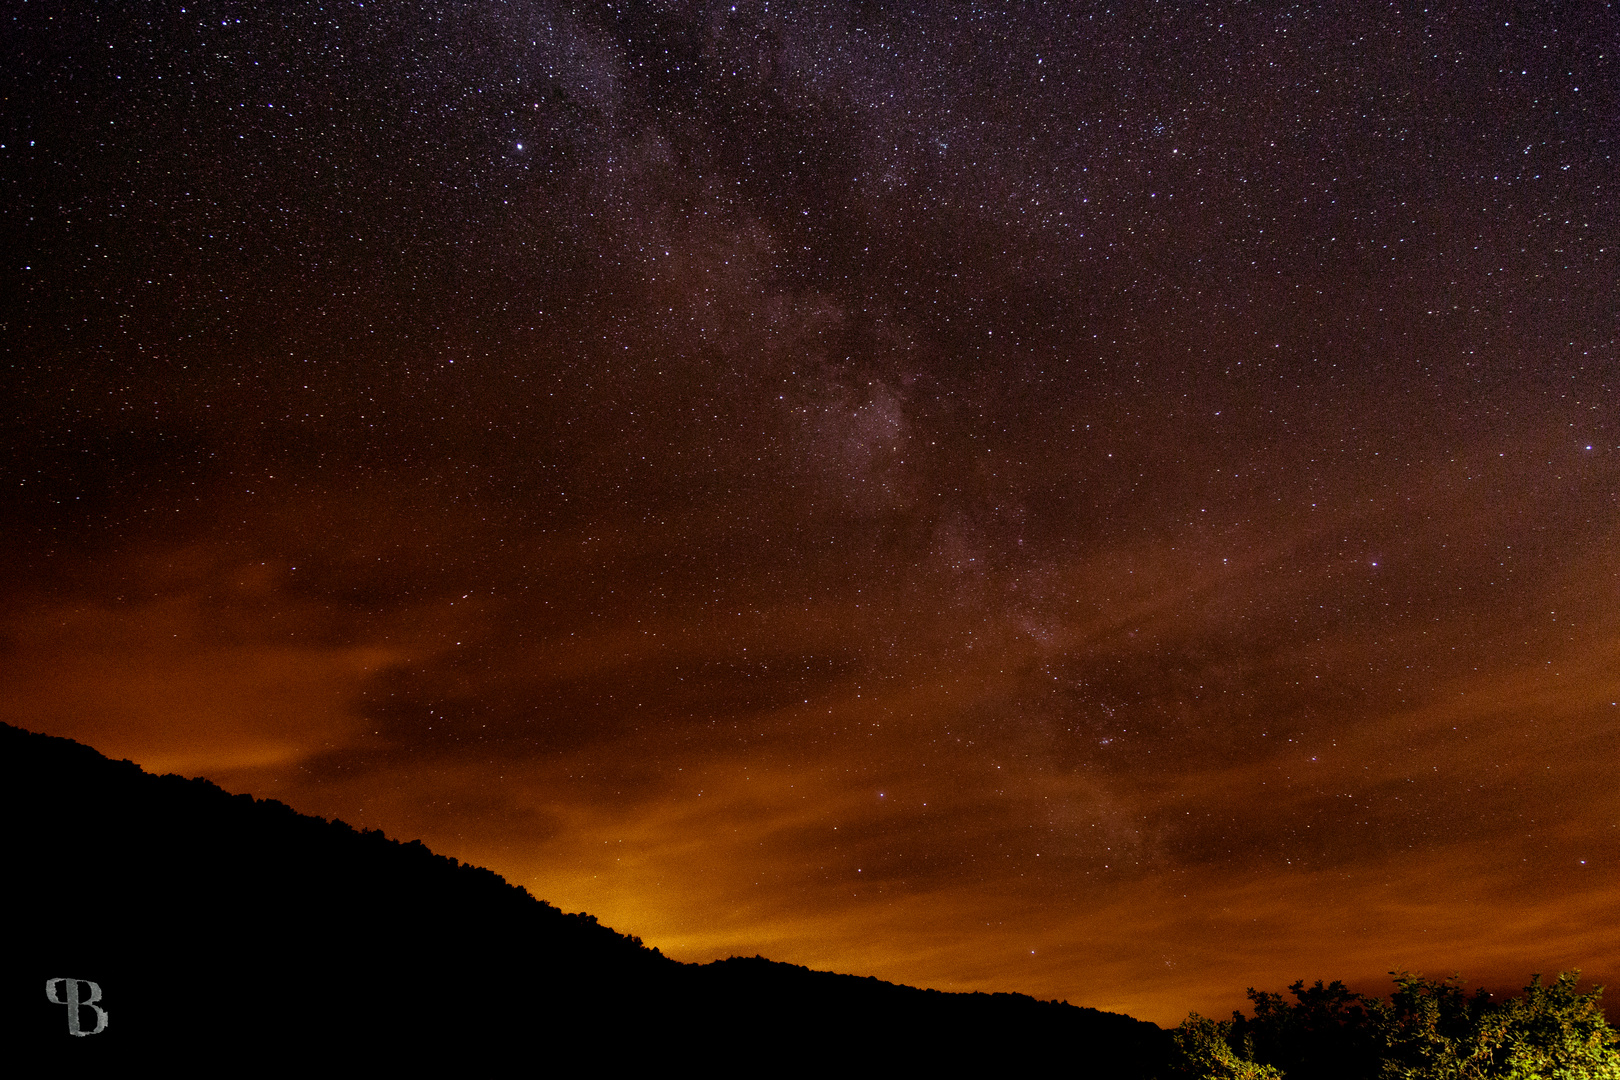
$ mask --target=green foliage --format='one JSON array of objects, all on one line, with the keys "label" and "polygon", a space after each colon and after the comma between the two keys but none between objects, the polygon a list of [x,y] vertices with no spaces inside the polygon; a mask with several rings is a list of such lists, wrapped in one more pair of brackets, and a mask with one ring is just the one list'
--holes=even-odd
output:
[{"label": "green foliage", "polygon": [[1543,986],[1537,974],[1521,999],[1516,997],[1488,1016],[1481,1035],[1490,1045],[1498,1076],[1513,1080],[1547,1077],[1553,1080],[1620,1080],[1620,1034],[1611,1029],[1600,1006],[1601,986],[1586,996],[1575,992],[1579,971],[1560,974],[1553,986]]},{"label": "green foliage", "polygon": [[1187,1074],[1203,1080],[1281,1080],[1283,1074],[1274,1067],[1254,1062],[1252,1040],[1242,1041],[1236,1049],[1231,1043],[1235,1021],[1214,1021],[1192,1012],[1173,1035]]},{"label": "green foliage", "polygon": [[1232,1022],[1213,1021],[1192,1013],[1175,1033],[1180,1075],[1198,1080],[1537,1080],[1620,1080],[1620,1035],[1609,1026],[1601,1007],[1601,986],[1586,994],[1577,992],[1578,972],[1562,973],[1551,986],[1535,975],[1523,996],[1494,1004],[1484,989],[1468,995],[1456,977],[1439,981],[1395,971],[1396,988],[1388,1001],[1364,998],[1337,982],[1305,988],[1302,980],[1291,985],[1292,1004],[1279,994],[1249,990],[1255,1016],[1234,1013]]},{"label": "green foliage", "polygon": [[1385,1059],[1380,1080],[1472,1080],[1499,1075],[1489,1071],[1490,1053],[1481,1036],[1481,1026],[1490,1009],[1490,995],[1480,988],[1471,997],[1462,990],[1457,977],[1442,981],[1429,980],[1406,972],[1395,972],[1396,989],[1387,1008],[1381,1008],[1378,1026],[1382,1034]]},{"label": "green foliage", "polygon": [[1611,1029],[1601,1009],[1601,986],[1584,995],[1576,991],[1579,971],[1560,974],[1553,985],[1545,986],[1537,974],[1523,995],[1494,1006],[1482,990],[1467,998],[1453,979],[1440,983],[1403,972],[1396,974],[1397,988],[1384,1024],[1388,1054],[1382,1080],[1620,1080],[1620,1034]]}]

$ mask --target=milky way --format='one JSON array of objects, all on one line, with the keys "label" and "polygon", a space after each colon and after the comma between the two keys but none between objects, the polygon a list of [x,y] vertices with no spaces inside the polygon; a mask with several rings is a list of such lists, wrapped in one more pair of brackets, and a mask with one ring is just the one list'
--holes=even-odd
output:
[{"label": "milky way", "polygon": [[1513,989],[1536,970],[1619,977],[1620,480],[1616,12],[1607,4],[1467,6],[879,4],[72,5],[16,4],[3,46],[5,429],[0,710],[10,722],[432,845],[690,961],[743,953],[946,989],[1016,990],[1170,1022],[1243,1004],[1242,988],[1335,977],[1380,992],[1396,967]]}]

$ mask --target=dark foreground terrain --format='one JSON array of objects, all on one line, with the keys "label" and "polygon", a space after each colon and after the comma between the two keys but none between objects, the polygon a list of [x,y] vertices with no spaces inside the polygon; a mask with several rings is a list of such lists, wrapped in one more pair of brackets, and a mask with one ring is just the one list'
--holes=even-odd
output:
[{"label": "dark foreground terrain", "polygon": [[[808,1068],[863,1072],[885,1066],[962,1069],[1060,1066],[1066,1075],[1127,1078],[1157,1075],[1170,1049],[1170,1033],[1132,1018],[1009,994],[945,994],[752,958],[683,965],[582,915],[566,915],[489,871],[343,824],[298,814],[279,802],[229,794],[205,780],[150,775],[79,744],[0,724],[0,801],[5,831],[6,950],[0,1019],[9,1056],[230,1066],[350,1058],[364,1065],[520,1061],[539,1068],[568,1062],[605,1068],[690,1063],[709,1072],[779,1073]],[[108,1023],[101,1033],[74,1038],[67,1030],[68,1007],[46,999],[47,979],[94,980]],[[97,1024],[97,1010],[79,1011],[86,1031]]]}]

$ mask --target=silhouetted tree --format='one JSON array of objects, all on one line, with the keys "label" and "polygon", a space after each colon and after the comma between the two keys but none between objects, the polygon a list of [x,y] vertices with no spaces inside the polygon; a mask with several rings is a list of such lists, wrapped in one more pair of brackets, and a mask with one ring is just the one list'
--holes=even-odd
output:
[{"label": "silhouetted tree", "polygon": [[1250,1020],[1234,1015],[1234,1034],[1240,1038],[1252,1038],[1258,1059],[1274,1065],[1290,1076],[1309,1076],[1317,1080],[1362,1080],[1376,1074],[1381,1058],[1382,1041],[1380,1031],[1382,1001],[1372,1007],[1338,980],[1325,986],[1320,979],[1308,989],[1300,979],[1288,988],[1297,1001],[1289,1006],[1281,994],[1247,990],[1256,1015]]},{"label": "silhouetted tree", "polygon": [[1481,988],[1471,996],[1464,992],[1456,976],[1444,981],[1429,980],[1403,971],[1393,973],[1397,986],[1389,1004],[1380,1010],[1379,1024],[1383,1035],[1385,1063],[1380,1077],[1392,1080],[1438,1080],[1444,1078],[1494,1077],[1500,1074],[1488,1070],[1491,1056],[1480,1040],[1481,1024],[1491,1007],[1490,995]]}]

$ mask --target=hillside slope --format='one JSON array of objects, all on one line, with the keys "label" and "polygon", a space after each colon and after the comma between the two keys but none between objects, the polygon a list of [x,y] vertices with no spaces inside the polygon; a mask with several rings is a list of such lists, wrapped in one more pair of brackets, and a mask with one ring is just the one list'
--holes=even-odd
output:
[{"label": "hillside slope", "polygon": [[[1071,1075],[1121,1077],[1154,1075],[1168,1033],[1132,1018],[1009,994],[946,994],[753,958],[682,965],[586,916],[565,914],[492,873],[376,833],[297,813],[279,802],[229,794],[208,781],[151,775],[79,744],[0,724],[0,801],[9,869],[5,902],[9,940],[3,1005],[6,1044],[56,1058],[162,1057],[178,1062],[353,1055],[371,1065],[449,1055],[460,1061],[518,1052],[537,1062],[585,1052],[609,1066],[698,1058],[720,1071],[791,1070],[800,1065],[1017,1063],[1061,1057]],[[63,976],[96,981],[110,1022],[98,1036],[72,1038],[66,1030],[66,1008],[45,999],[45,981]]]}]

